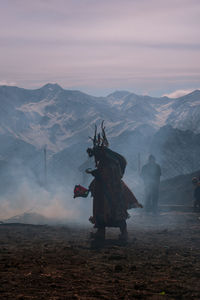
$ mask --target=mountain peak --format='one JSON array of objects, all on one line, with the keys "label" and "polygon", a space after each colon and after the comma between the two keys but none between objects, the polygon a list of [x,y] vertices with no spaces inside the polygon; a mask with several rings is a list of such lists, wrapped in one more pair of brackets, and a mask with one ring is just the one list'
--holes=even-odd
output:
[{"label": "mountain peak", "polygon": [[200,97],[200,90],[196,89],[198,90],[195,90],[183,96],[178,98],[178,99],[185,100],[192,100],[197,98],[195,97]]},{"label": "mountain peak", "polygon": [[194,96],[200,95],[200,90],[198,89],[195,90],[188,95],[196,95]]},{"label": "mountain peak", "polygon": [[56,90],[60,90],[63,88],[61,86],[56,83],[49,83],[45,84],[42,88],[43,89],[47,89],[51,91]]},{"label": "mountain peak", "polygon": [[132,93],[128,92],[130,91],[125,91],[121,90],[123,91],[116,91],[108,95],[107,98],[114,97],[112,98],[118,99],[122,98]]}]

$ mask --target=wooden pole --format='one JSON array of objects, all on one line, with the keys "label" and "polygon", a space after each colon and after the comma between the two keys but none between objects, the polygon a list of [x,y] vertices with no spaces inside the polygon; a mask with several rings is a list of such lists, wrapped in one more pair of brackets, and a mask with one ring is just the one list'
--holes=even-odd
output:
[{"label": "wooden pole", "polygon": [[141,160],[140,153],[138,153],[138,173],[140,176],[141,166]]},{"label": "wooden pole", "polygon": [[44,151],[44,186],[48,185],[47,184],[47,147],[45,144]]}]

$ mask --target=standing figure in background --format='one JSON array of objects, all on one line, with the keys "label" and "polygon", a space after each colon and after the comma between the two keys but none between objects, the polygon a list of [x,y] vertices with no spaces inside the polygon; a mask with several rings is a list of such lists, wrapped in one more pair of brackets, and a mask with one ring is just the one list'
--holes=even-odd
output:
[{"label": "standing figure in background", "polygon": [[124,157],[108,148],[108,142],[105,133],[105,129],[102,122],[101,128],[103,133],[97,135],[97,129],[95,126],[95,134],[93,140],[93,148],[88,148],[87,152],[90,157],[94,156],[96,168],[94,170],[90,169],[85,170],[87,173],[91,174],[94,178],[89,187],[91,193],[93,198],[93,216],[91,216],[89,220],[97,229],[96,233],[92,237],[96,240],[105,240],[105,227],[119,227],[121,232],[120,239],[126,241],[127,239],[127,227],[126,220],[129,216],[127,209],[135,207],[143,207],[138,202],[134,195],[122,180],[123,175],[126,167],[126,161]]},{"label": "standing figure in background", "polygon": [[144,182],[145,190],[145,211],[148,212],[152,212],[156,214],[158,210],[159,187],[160,183],[161,170],[160,166],[156,163],[156,159],[153,155],[149,155],[148,163],[144,165],[141,172],[141,176]]}]

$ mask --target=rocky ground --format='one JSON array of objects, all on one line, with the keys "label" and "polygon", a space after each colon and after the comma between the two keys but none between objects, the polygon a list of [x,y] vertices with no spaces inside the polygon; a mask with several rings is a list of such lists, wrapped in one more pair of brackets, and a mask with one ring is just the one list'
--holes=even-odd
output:
[{"label": "rocky ground", "polygon": [[129,242],[124,246],[117,241],[118,229],[108,229],[105,245],[97,246],[90,243],[89,238],[90,228],[69,225],[57,226],[14,224],[0,224],[0,299],[107,299],[200,299],[200,215],[193,213],[169,212],[161,214],[157,217],[139,214],[133,215],[128,224],[129,228]]}]

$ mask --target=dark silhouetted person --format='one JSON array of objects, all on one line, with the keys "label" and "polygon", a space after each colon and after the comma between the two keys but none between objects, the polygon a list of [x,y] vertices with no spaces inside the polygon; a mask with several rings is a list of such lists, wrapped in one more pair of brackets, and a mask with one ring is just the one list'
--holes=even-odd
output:
[{"label": "dark silhouetted person", "polygon": [[102,122],[102,134],[97,134],[97,130],[95,127],[95,134],[93,139],[93,148],[88,148],[87,150],[89,157],[94,157],[96,166],[95,170],[86,170],[87,173],[91,174],[94,178],[89,187],[89,189],[93,197],[93,216],[89,217],[91,222],[97,230],[95,234],[92,237],[96,240],[105,240],[105,231],[106,227],[119,227],[121,232],[120,240],[127,241],[127,227],[126,220],[129,216],[127,210],[134,207],[143,207],[138,202],[134,195],[122,180],[123,175],[126,167],[126,161],[124,157],[108,148],[108,143]]},{"label": "dark silhouetted person", "polygon": [[158,207],[159,189],[161,170],[160,166],[156,163],[156,159],[153,155],[149,155],[148,163],[144,165],[141,172],[141,176],[144,182],[145,190],[145,205],[144,207],[146,212],[152,212],[156,214],[158,211]]}]

